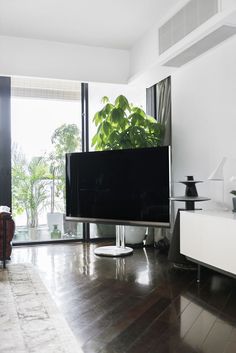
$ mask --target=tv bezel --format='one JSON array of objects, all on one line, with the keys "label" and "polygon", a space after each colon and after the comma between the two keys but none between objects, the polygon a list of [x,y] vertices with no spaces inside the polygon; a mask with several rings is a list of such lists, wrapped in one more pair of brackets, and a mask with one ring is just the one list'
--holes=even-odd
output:
[{"label": "tv bezel", "polygon": [[[120,225],[137,226],[144,226],[148,227],[149,226],[163,228],[169,228],[171,227],[171,223],[172,215],[171,208],[172,185],[171,174],[172,176],[171,169],[171,146],[159,146],[162,147],[168,147],[168,154],[169,166],[168,164],[169,172],[169,222],[159,222],[130,220],[110,219],[102,218],[80,217],[74,217],[68,216],[66,215],[65,219],[69,221],[74,221],[84,223],[108,224]],[[93,153],[93,151],[89,151],[91,152],[84,152],[87,153]],[[66,169],[67,167],[67,162],[66,164]]]}]

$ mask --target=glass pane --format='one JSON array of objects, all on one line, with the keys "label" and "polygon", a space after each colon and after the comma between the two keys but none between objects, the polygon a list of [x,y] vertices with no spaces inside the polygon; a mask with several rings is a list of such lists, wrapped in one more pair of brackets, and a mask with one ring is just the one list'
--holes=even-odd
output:
[{"label": "glass pane", "polygon": [[[120,95],[124,95],[128,100],[131,104],[132,103],[146,111],[146,91],[144,87],[145,86],[133,85],[107,84],[108,83],[89,83],[89,117],[90,115],[89,124],[89,132],[90,150],[94,150],[92,143],[93,136],[96,134],[97,128],[93,120],[95,113],[102,109],[104,105],[101,100],[104,96],[108,97],[110,102],[114,103],[115,99]],[[115,225],[97,224],[90,224],[90,238],[115,238]]]},{"label": "glass pane", "polygon": [[25,96],[19,89],[17,95],[12,97],[12,188],[13,214],[16,225],[14,242],[58,240],[76,238],[82,238],[82,224],[65,221],[65,152],[81,151],[81,102],[77,99],[68,100],[66,94],[62,95],[58,99],[55,95],[57,83],[53,80],[53,90],[46,92],[51,88],[43,86],[44,80],[41,80],[41,90],[35,90],[31,87],[24,88],[24,92],[28,92],[30,97]]}]

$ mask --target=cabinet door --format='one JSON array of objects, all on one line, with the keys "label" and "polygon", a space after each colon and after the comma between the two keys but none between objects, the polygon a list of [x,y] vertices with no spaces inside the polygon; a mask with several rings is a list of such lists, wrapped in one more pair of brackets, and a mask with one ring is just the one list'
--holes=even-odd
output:
[{"label": "cabinet door", "polygon": [[180,227],[180,252],[188,257],[202,262],[233,274],[236,274],[236,263],[235,259],[236,245],[236,220],[234,219],[194,213],[195,212],[181,212]]}]

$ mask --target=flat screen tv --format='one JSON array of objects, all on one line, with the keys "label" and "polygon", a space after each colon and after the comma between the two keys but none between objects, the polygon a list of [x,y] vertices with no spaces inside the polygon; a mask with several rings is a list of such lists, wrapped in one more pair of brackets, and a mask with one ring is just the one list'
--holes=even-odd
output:
[{"label": "flat screen tv", "polygon": [[119,225],[128,225],[161,226],[167,227],[170,226],[170,146],[162,146],[164,147],[145,148],[105,151],[70,153],[66,155],[66,213],[67,219],[84,222],[105,223],[111,223]]}]

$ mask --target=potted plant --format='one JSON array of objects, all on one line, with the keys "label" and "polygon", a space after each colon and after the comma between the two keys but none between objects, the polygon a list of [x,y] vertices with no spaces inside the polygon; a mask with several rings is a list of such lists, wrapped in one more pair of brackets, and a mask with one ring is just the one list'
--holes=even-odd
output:
[{"label": "potted plant", "polygon": [[96,150],[109,150],[133,148],[152,147],[161,145],[161,141],[163,136],[163,128],[161,124],[157,122],[154,118],[148,115],[139,107],[135,106],[131,103],[129,103],[126,97],[120,94],[115,100],[114,104],[110,103],[108,97],[103,97],[102,102],[104,103],[104,107],[96,113],[93,119],[94,122],[97,127],[97,131],[92,140],[92,146],[94,146]]},{"label": "potted plant", "polygon": [[[133,148],[155,147],[161,145],[164,132],[163,126],[152,117],[146,114],[142,108],[134,106],[125,96],[121,95],[116,98],[114,103],[111,103],[106,96],[102,98],[103,108],[94,115],[93,121],[97,127],[97,131],[92,140],[92,145],[97,151],[102,150],[111,150]],[[126,243],[131,244],[142,243],[147,231],[146,227],[135,227],[127,226],[125,229],[125,235]]]},{"label": "potted plant", "polygon": [[233,190],[229,192],[233,195],[235,196],[232,198],[233,207],[233,210],[231,211],[236,212],[236,190]]}]

